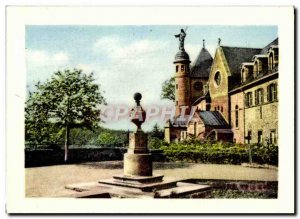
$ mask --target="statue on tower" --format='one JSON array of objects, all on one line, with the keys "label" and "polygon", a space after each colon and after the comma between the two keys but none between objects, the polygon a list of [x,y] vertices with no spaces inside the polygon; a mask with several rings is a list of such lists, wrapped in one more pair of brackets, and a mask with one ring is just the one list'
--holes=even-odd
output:
[{"label": "statue on tower", "polygon": [[173,35],[177,38],[179,38],[179,50],[184,51],[184,40],[186,36],[186,34],[184,30],[182,29],[181,29],[180,33],[176,35]]}]

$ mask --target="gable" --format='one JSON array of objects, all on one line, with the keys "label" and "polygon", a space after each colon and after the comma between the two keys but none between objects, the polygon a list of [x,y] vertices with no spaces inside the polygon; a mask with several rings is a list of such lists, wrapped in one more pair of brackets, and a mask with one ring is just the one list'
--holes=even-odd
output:
[{"label": "gable", "polygon": [[[226,96],[228,92],[228,78],[230,74],[230,70],[228,65],[221,47],[218,47],[216,51],[215,55],[211,69],[209,79],[209,91],[212,98],[220,96]],[[216,80],[217,74],[217,72],[219,72],[220,78],[220,83],[218,84]]]}]

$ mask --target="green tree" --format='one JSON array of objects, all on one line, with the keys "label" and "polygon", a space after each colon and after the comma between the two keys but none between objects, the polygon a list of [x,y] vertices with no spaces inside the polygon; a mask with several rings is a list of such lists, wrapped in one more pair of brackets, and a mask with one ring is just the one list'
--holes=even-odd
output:
[{"label": "green tree", "polygon": [[118,139],[116,135],[112,133],[108,132],[103,132],[99,134],[98,138],[98,142],[99,144],[108,145],[114,144],[118,143]]},{"label": "green tree", "polygon": [[152,137],[150,138],[164,139],[164,133],[160,128],[157,123],[156,123],[153,128],[150,135]]},{"label": "green tree", "polygon": [[173,77],[171,78],[170,79],[163,82],[161,96],[162,99],[168,99],[174,102],[175,100],[175,78]]},{"label": "green tree", "polygon": [[42,84],[38,83],[36,86],[36,91],[29,95],[29,98],[26,103],[25,115],[26,121],[26,132],[28,139],[37,139],[36,141],[40,142],[44,139],[50,138],[50,130],[47,130],[53,123],[59,132],[64,131],[64,135],[65,155],[64,159],[66,163],[68,159],[68,150],[70,135],[70,130],[74,128],[86,128],[92,130],[97,127],[100,120],[100,104],[105,104],[105,100],[100,91],[99,86],[94,82],[93,73],[87,75],[80,70],[75,69],[71,70],[59,71],[54,74],[51,79]]}]

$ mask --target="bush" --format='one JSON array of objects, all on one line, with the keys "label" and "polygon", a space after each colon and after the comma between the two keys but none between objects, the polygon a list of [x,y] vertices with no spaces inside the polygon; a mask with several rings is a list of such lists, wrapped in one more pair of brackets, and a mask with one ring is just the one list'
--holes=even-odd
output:
[{"label": "bush", "polygon": [[167,143],[165,141],[155,137],[149,137],[148,140],[148,148],[151,149],[159,149],[163,146],[167,145]]},{"label": "bush", "polygon": [[251,153],[252,161],[253,162],[262,164],[265,163],[276,165],[278,164],[278,147],[274,145],[265,146],[261,145],[248,145],[236,144],[224,142],[202,142],[193,140],[177,143],[172,143],[168,145],[162,145],[158,148],[158,142],[155,146],[157,149],[161,149],[168,159],[171,161],[197,162],[204,163],[231,164],[240,164],[245,162],[249,162],[249,157]]}]

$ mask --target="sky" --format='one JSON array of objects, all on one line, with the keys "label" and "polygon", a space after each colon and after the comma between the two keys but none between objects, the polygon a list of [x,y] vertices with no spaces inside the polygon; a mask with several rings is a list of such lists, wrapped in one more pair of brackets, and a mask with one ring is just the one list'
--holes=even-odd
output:
[{"label": "sky", "polygon": [[[185,49],[190,56],[192,63],[202,48],[204,38],[206,47],[213,57],[218,44],[218,38],[221,38],[221,45],[226,46],[262,48],[277,37],[277,26],[271,26],[157,26],[61,26],[26,26],[26,57],[27,91],[34,91],[34,86],[38,81],[42,82],[50,78],[53,73],[59,70],[78,68],[87,73],[93,72],[96,79],[109,105],[126,105],[130,107],[134,107],[133,95],[136,91],[143,94],[141,104],[146,107],[150,105],[172,106],[173,102],[166,100],[161,100],[160,96],[162,83],[174,75],[175,70],[173,62],[179,45],[178,40],[174,35],[179,33],[181,28],[186,28]],[[135,128],[127,118],[123,120],[103,123],[104,127],[115,129],[131,130]],[[143,125],[144,130],[149,131],[156,122],[163,128],[164,122],[157,120],[151,120]]]}]

